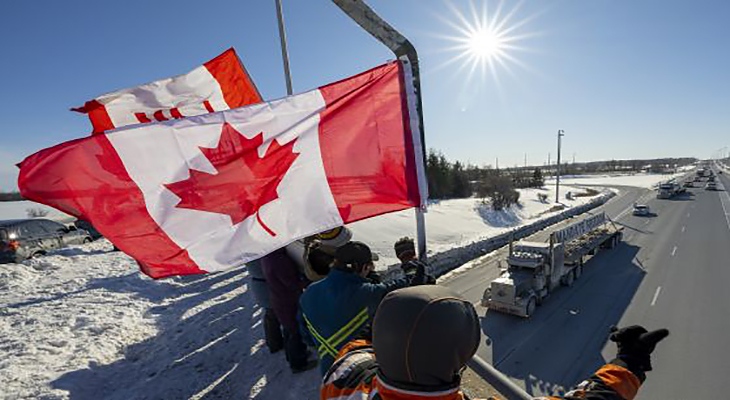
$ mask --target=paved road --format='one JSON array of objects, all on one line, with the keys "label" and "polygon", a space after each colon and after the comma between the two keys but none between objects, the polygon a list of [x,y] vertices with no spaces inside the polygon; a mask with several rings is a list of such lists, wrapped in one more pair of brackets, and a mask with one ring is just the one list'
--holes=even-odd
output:
[{"label": "paved road", "polygon": [[[726,191],[708,192],[700,188],[691,189],[689,194],[678,199],[660,200],[653,198],[653,192],[643,189],[623,188],[619,196],[601,208],[625,227],[624,243],[614,250],[601,252],[587,264],[583,275],[573,288],[557,290],[530,320],[501,314],[479,307],[485,339],[477,353],[533,394],[557,393],[577,383],[615,354],[615,346],[606,344],[609,326],[639,323],[652,327],[668,327],[673,333],[661,346],[655,359],[655,368],[640,395],[640,399],[728,398],[723,377],[725,371],[730,371],[730,346],[725,345],[730,327],[730,234],[730,199]],[[504,257],[504,249],[499,255],[485,257],[477,267],[446,282],[472,302],[478,302],[487,282],[498,274],[496,260]],[[657,215],[649,217],[634,217],[627,211],[635,201],[648,204]],[[544,240],[548,233],[540,232],[533,239]],[[720,179],[730,189],[730,184],[723,174]]]}]

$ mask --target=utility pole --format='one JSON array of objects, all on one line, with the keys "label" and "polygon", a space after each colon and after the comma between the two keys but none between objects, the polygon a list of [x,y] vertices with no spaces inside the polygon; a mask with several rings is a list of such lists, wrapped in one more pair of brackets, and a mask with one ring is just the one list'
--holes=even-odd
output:
[{"label": "utility pole", "polygon": [[497,156],[496,159],[496,170],[499,171],[499,160]]},{"label": "utility pole", "polygon": [[559,203],[559,195],[560,175],[560,167],[561,145],[561,139],[564,135],[562,130],[558,130],[558,134],[557,155],[556,178],[556,203]]},{"label": "utility pole", "polygon": [[528,165],[527,160],[527,153],[525,153],[524,158],[524,166],[526,170]]}]

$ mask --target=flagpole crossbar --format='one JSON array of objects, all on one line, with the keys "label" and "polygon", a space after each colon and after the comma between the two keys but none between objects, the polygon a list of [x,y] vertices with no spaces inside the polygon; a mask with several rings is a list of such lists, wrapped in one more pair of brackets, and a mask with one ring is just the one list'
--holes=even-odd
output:
[{"label": "flagpole crossbar", "polygon": [[416,209],[416,222],[419,256],[422,260],[426,260],[426,251],[425,214],[428,195],[428,189],[425,170],[425,161],[426,157],[424,128],[419,63],[416,49],[406,38],[378,15],[366,4],[361,0],[332,0],[338,7],[362,28],[391,50],[409,71],[406,72],[407,81],[406,85],[412,87],[415,96],[409,103],[409,110],[414,107],[417,120],[411,122],[411,129],[414,134],[413,141],[416,158],[416,165],[421,203]]}]

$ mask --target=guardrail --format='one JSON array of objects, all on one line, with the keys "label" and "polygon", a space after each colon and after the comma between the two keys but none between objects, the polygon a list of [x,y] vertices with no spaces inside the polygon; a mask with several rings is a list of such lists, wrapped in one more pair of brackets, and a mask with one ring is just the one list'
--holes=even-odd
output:
[{"label": "guardrail", "polygon": [[532,400],[533,397],[491,365],[478,356],[475,356],[467,362],[467,365],[478,375],[485,381],[491,385],[497,392],[511,400]]},{"label": "guardrail", "polygon": [[[611,191],[607,191],[596,198],[585,204],[567,209],[557,214],[485,239],[474,242],[465,246],[455,248],[429,256],[429,273],[435,276],[440,276],[474,259],[487,254],[509,244],[510,239],[522,239],[568,218],[584,213],[604,204],[616,194]],[[383,276],[384,280],[395,279],[403,275],[398,265],[389,266]]]}]

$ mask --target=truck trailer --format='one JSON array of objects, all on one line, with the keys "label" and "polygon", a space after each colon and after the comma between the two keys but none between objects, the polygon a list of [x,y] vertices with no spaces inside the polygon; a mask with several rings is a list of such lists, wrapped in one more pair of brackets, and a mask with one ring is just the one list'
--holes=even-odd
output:
[{"label": "truck trailer", "polygon": [[538,242],[520,241],[516,243],[510,243],[509,254],[506,261],[508,266],[499,277],[492,281],[484,293],[481,304],[490,309],[529,318],[535,311],[536,307],[544,302],[552,291],[562,285],[569,287],[582,275],[584,264],[588,257],[595,255],[600,248],[614,248],[622,239],[622,228],[615,225],[604,213],[599,213],[551,234],[548,242]]}]

